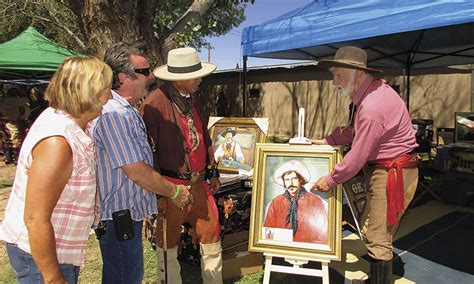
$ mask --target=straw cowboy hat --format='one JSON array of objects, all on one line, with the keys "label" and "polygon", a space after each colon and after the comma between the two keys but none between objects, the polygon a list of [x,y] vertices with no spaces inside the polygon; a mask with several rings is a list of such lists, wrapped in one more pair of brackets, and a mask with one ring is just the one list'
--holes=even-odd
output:
[{"label": "straw cowboy hat", "polygon": [[199,58],[198,53],[194,48],[186,47],[184,48],[180,48],[169,50],[167,64],[156,68],[153,72],[157,78],[167,81],[177,81],[197,79],[205,76],[211,73],[216,69],[216,65],[206,62],[201,62]]},{"label": "straw cowboy hat", "polygon": [[233,137],[234,136],[236,135],[236,131],[230,128],[228,128],[220,134],[222,135],[220,136],[225,137],[227,133],[231,133]]},{"label": "straw cowboy hat", "polygon": [[367,53],[362,49],[357,47],[349,46],[345,46],[338,49],[335,55],[333,60],[325,59],[319,61],[317,65],[322,68],[327,69],[333,67],[339,67],[357,69],[369,72],[370,73],[378,73],[383,71],[381,70],[367,67]]},{"label": "straw cowboy hat", "polygon": [[308,183],[311,178],[311,175],[307,167],[302,163],[298,161],[294,160],[290,160],[290,161],[285,162],[278,165],[276,170],[274,173],[273,178],[276,183],[283,187],[284,187],[282,176],[286,173],[289,172],[297,172],[304,180],[303,184],[304,184]]}]

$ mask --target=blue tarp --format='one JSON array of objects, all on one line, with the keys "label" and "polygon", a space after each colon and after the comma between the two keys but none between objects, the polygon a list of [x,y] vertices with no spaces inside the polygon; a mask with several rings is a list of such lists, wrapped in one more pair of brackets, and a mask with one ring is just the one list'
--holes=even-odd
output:
[{"label": "blue tarp", "polygon": [[437,67],[451,65],[474,63],[474,0],[372,0],[368,1],[354,0],[316,0],[309,4],[262,24],[245,28],[242,35],[243,56],[287,59],[316,60],[333,56],[337,48],[346,45],[354,45],[365,49],[369,57],[369,65],[376,67],[397,69]]}]

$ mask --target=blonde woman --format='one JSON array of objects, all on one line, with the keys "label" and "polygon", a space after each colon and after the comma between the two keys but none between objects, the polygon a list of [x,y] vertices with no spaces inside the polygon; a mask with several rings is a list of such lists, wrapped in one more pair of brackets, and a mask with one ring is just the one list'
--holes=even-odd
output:
[{"label": "blonde woman", "polygon": [[65,60],[53,77],[46,91],[46,98],[51,105],[37,119],[31,128],[24,142],[20,153],[15,180],[5,214],[3,225],[0,229],[0,238],[6,242],[8,256],[19,283],[77,283],[80,265],[84,263],[84,255],[91,226],[93,224],[96,193],[93,144],[88,132],[91,121],[101,115],[102,108],[111,96],[112,70],[99,59],[83,57],[70,57]]}]

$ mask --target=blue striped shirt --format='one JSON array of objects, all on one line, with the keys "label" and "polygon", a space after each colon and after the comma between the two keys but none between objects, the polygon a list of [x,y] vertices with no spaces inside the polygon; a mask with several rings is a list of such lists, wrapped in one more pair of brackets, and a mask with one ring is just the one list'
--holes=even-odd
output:
[{"label": "blue striped shirt", "polygon": [[148,141],[144,122],[136,110],[122,97],[113,91],[112,98],[103,108],[102,115],[96,120],[92,131],[95,144],[96,166],[97,185],[99,194],[101,209],[100,220],[111,220],[113,212],[129,208],[133,220],[139,221],[148,216],[157,212],[156,199],[155,194],[144,189],[128,178],[121,167],[142,161],[151,166],[153,165],[152,152]]}]

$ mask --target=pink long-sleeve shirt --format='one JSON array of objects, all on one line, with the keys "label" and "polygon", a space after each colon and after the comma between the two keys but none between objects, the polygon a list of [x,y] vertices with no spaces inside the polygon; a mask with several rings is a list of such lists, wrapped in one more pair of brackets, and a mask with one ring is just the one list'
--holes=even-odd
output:
[{"label": "pink long-sleeve shirt", "polygon": [[381,159],[395,158],[411,151],[418,146],[413,130],[411,121],[406,106],[400,96],[389,86],[382,81],[369,75],[354,96],[353,101],[357,108],[354,120],[354,127],[351,126],[341,131],[341,128],[336,128],[333,133],[325,138],[326,142],[331,145],[343,145],[348,144],[352,141],[351,149],[346,155],[342,161],[336,165],[331,173],[327,177],[327,181],[330,187],[334,187],[338,184],[344,183],[357,174],[367,162],[374,162]]}]

